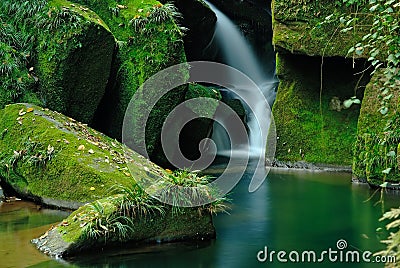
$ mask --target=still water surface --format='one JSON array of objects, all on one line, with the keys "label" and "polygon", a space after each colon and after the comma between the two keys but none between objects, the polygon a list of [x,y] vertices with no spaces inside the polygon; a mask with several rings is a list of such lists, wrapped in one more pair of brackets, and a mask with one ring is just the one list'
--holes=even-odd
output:
[{"label": "still water surface", "polygon": [[325,250],[337,250],[337,241],[343,238],[347,243],[347,248],[343,249],[344,254],[347,250],[371,251],[375,252],[383,247],[379,242],[379,238],[384,238],[384,234],[375,230],[385,224],[378,221],[384,210],[400,206],[400,196],[393,193],[375,193],[367,185],[350,184],[350,174],[297,171],[273,170],[258,191],[251,193],[247,191],[250,178],[247,173],[234,189],[230,197],[232,201],[230,215],[223,214],[213,217],[218,236],[215,241],[200,243],[176,243],[164,245],[152,245],[139,248],[100,253],[95,256],[83,256],[68,263],[63,263],[49,259],[34,249],[29,240],[40,235],[54,223],[63,219],[67,213],[50,210],[37,210],[36,206],[25,202],[18,202],[0,205],[0,267],[119,267],[269,267],[384,267],[380,263],[333,263],[327,262],[315,264],[309,263],[281,263],[275,258],[262,263],[257,261],[256,253],[267,247],[269,252],[273,250],[297,251],[312,250],[319,254]]}]

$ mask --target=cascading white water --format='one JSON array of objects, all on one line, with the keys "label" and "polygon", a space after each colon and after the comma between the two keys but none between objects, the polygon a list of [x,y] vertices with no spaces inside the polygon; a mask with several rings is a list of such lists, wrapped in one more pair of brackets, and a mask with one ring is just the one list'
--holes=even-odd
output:
[{"label": "cascading white water", "polygon": [[[206,1],[206,2],[215,13],[217,17],[215,36],[217,42],[224,60],[226,64],[239,70],[252,79],[262,92],[270,106],[275,98],[275,89],[277,82],[273,72],[264,72],[263,66],[256,56],[250,44],[237,27],[231,20],[214,6]],[[255,107],[245,107],[247,112],[246,121],[249,131],[249,144],[250,148],[242,148],[249,149],[250,156],[263,156],[265,153],[267,131],[261,129],[259,124],[255,118],[262,118],[269,120],[266,116],[268,109],[263,101],[256,102]],[[215,126],[212,137],[217,146],[218,154],[223,155],[228,155],[231,150],[227,133],[219,125],[215,124]],[[251,99],[252,91],[254,95],[255,88],[248,88],[241,86],[241,81],[231,77],[232,84],[235,88],[239,88],[243,92],[241,96],[248,95]],[[271,64],[275,64],[272,58]],[[235,96],[230,97],[235,98]]]}]

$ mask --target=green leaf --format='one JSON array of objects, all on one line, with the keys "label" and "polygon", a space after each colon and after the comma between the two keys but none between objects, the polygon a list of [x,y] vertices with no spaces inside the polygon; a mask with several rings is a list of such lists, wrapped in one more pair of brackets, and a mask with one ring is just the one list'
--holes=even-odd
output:
[{"label": "green leaf", "polygon": [[357,47],[355,50],[356,54],[360,56],[361,55],[363,54],[364,48],[362,47]]},{"label": "green leaf", "polygon": [[392,168],[388,168],[384,170],[383,169],[382,173],[387,174],[389,174]]},{"label": "green leaf", "polygon": [[392,157],[394,157],[396,155],[395,151],[391,150],[393,151],[389,151],[387,154],[387,156]]},{"label": "green leaf", "polygon": [[381,184],[380,187],[385,188],[386,188],[388,184],[389,183],[385,182]]},{"label": "green leaf", "polygon": [[346,100],[343,102],[343,106],[346,108],[352,107],[350,106],[353,104],[352,100],[348,100],[350,99]]},{"label": "green leaf", "polygon": [[369,11],[373,12],[378,8],[380,4],[379,3],[375,5],[370,8]]},{"label": "green leaf", "polygon": [[390,100],[391,99],[393,95],[391,94],[386,96],[382,99],[386,100]]},{"label": "green leaf", "polygon": [[381,107],[380,110],[379,110],[382,115],[383,115],[387,114],[388,110],[388,108],[386,107]]}]

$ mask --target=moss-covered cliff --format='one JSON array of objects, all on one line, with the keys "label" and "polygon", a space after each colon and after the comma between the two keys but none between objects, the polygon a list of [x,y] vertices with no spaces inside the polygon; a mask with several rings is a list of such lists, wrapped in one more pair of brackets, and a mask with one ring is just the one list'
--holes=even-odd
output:
[{"label": "moss-covered cliff", "polygon": [[278,160],[289,161],[304,161],[316,163],[324,163],[340,165],[351,165],[353,146],[356,139],[357,123],[359,111],[359,105],[354,104],[348,109],[344,108],[343,101],[353,96],[361,99],[363,95],[363,90],[369,79],[369,74],[363,71],[369,66],[362,60],[346,59],[349,48],[359,41],[366,31],[361,27],[349,32],[340,32],[345,26],[341,21],[328,18],[330,14],[344,15],[354,12],[351,7],[347,8],[332,1],[284,1],[276,0],[272,2],[273,20],[273,41],[277,54],[277,74],[280,81],[276,100],[273,109],[277,130],[278,139],[276,156]]},{"label": "moss-covered cliff", "polygon": [[[274,106],[274,113],[279,137],[276,158],[288,161],[303,160],[313,162],[352,165],[354,177],[362,181],[367,181],[375,186],[392,187],[399,181],[398,152],[399,137],[398,130],[398,82],[397,55],[399,44],[391,29],[398,27],[396,23],[400,14],[399,7],[390,1],[369,6],[365,1],[348,1],[344,4],[336,1],[318,1],[300,0],[284,1],[276,0],[272,2],[274,35],[273,41],[277,51],[277,74],[281,81],[276,102]],[[343,99],[358,98],[349,109],[345,109]],[[356,107],[361,100],[361,110]],[[359,58],[368,58],[369,63]],[[369,79],[372,71],[373,77]]]},{"label": "moss-covered cliff", "polygon": [[387,107],[388,111],[384,116],[380,111],[382,106],[382,98],[380,97],[380,89],[384,84],[386,79],[382,70],[374,74],[370,82],[366,88],[362,105],[360,116],[358,122],[357,139],[354,150],[353,173],[354,177],[362,181],[367,181],[371,184],[376,185],[380,185],[384,182],[393,183],[398,183],[400,179],[398,159],[398,146],[400,143],[399,98],[399,94],[396,90],[392,92],[392,97],[389,99]]}]

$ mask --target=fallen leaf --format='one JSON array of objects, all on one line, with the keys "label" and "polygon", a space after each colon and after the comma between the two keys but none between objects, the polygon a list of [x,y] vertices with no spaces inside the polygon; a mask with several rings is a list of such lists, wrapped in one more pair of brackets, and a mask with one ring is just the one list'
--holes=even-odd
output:
[{"label": "fallen leaf", "polygon": [[19,112],[19,115],[22,116],[26,114],[27,113],[23,110],[25,109],[21,109]]},{"label": "fallen leaf", "polygon": [[132,176],[131,175],[130,173],[124,171],[123,173],[128,177]]},{"label": "fallen leaf", "polygon": [[91,149],[87,151],[91,154],[94,154],[94,151]]},{"label": "fallen leaf", "polygon": [[26,112],[29,113],[35,110],[33,109],[35,108],[29,107],[31,108],[28,108]]},{"label": "fallen leaf", "polygon": [[78,150],[82,151],[86,148],[85,147],[84,145],[80,145],[78,148]]},{"label": "fallen leaf", "polygon": [[63,139],[64,143],[69,144],[70,142],[68,140],[64,139],[64,141]]},{"label": "fallen leaf", "polygon": [[93,191],[95,190],[95,187],[91,186],[93,187],[90,187],[90,190]]}]

